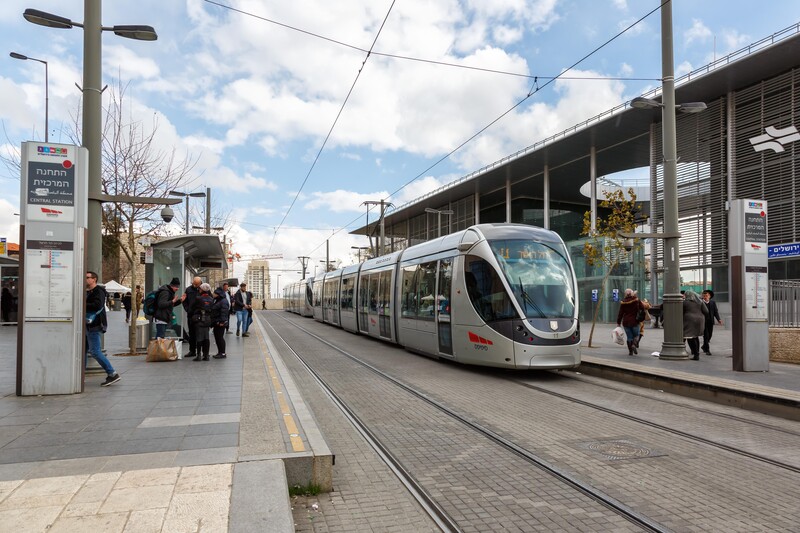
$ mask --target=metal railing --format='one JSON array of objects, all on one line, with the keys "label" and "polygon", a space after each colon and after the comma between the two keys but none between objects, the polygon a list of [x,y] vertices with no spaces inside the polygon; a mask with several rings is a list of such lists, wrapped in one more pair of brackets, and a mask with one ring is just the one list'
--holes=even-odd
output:
[{"label": "metal railing", "polygon": [[800,280],[770,280],[769,295],[769,327],[800,328]]}]

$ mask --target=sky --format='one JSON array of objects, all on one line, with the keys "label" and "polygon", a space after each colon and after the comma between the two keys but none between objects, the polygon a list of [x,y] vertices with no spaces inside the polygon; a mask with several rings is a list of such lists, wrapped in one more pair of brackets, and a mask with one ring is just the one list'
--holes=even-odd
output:
[{"label": "sky", "polygon": [[[135,2],[103,2],[103,25],[148,24],[159,33],[155,42],[134,41],[103,32],[103,84],[127,84],[126,113],[146,127],[157,120],[156,141],[159,147],[198,160],[185,191],[212,191],[212,226],[226,225],[223,232],[242,259],[235,263],[233,275],[242,276],[249,258],[280,254],[284,259],[271,259],[273,292],[300,277],[298,256],[310,256],[311,273],[324,262],[327,239],[332,260],[344,265],[357,262],[352,246],[367,246],[366,238],[348,234],[365,223],[365,201],[387,200],[398,206],[661,85],[660,0],[345,0],[334,2],[315,0],[139,0]],[[26,7],[42,10],[79,22],[83,20],[82,0],[4,0],[0,15],[0,38],[5,59],[0,70],[0,149],[5,156],[26,140],[44,140],[44,66],[36,62],[12,59],[10,51],[49,62],[49,141],[66,143],[81,100],[83,30],[61,30],[32,25],[21,17]],[[673,0],[675,75],[685,74],[725,55],[800,22],[800,3],[795,0]],[[18,242],[20,176],[0,165],[0,236]],[[192,199],[191,223],[203,225],[205,200]],[[177,218],[165,232],[182,233],[183,206]]]}]

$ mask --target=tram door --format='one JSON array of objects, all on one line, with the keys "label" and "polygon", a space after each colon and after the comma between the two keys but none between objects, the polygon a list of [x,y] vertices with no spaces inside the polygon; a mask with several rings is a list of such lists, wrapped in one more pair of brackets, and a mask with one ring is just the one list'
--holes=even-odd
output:
[{"label": "tram door", "polygon": [[453,355],[451,323],[451,294],[452,278],[453,258],[439,260],[438,271],[436,309],[436,316],[439,352],[443,354]]}]

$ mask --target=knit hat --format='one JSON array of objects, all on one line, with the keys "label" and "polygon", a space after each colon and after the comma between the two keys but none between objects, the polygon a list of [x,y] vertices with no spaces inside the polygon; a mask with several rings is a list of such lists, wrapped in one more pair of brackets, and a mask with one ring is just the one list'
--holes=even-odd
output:
[{"label": "knit hat", "polygon": [[171,280],[170,284],[171,286],[176,287],[180,287],[180,282],[179,278],[175,277]]}]

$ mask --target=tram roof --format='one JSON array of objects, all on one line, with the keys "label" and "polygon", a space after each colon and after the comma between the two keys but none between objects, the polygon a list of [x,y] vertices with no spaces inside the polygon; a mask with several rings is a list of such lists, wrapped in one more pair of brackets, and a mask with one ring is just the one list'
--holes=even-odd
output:
[{"label": "tram roof", "polygon": [[[542,190],[542,175],[546,164],[549,168],[551,201],[587,205],[588,199],[579,191],[590,176],[590,150],[594,145],[597,155],[597,175],[601,176],[650,165],[650,126],[661,121],[661,109],[646,110],[631,108],[627,102],[452,182],[387,214],[384,220],[387,226],[423,214],[426,207],[438,207],[478,192],[486,198],[481,203],[485,207],[504,202],[506,179],[513,185],[534,176],[534,187]],[[676,80],[676,102],[714,101],[730,93],[800,66],[800,24],[796,24],[688,74]],[[350,234],[366,234],[376,231],[377,221],[354,230]]]}]

